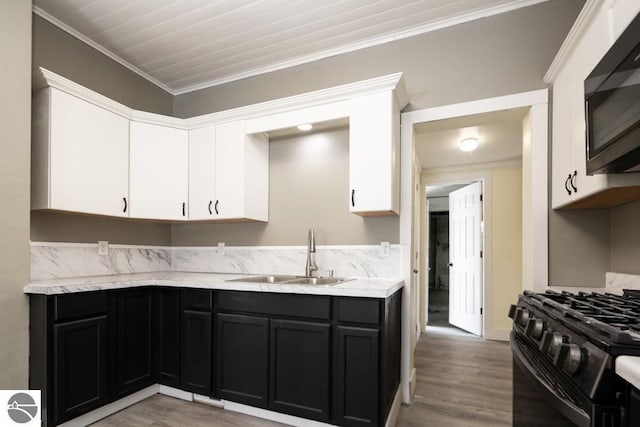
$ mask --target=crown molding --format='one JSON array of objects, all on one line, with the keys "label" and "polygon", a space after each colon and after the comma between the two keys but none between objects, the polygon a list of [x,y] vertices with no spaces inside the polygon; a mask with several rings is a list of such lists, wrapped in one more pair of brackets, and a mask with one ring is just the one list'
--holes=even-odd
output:
[{"label": "crown molding", "polygon": [[208,125],[243,119],[249,119],[300,110],[306,108],[335,103],[370,94],[391,91],[395,96],[401,110],[407,104],[407,94],[402,73],[397,73],[292,96],[185,119],[162,115],[133,109],[44,68],[40,67],[32,73],[32,90],[34,91],[49,87],[55,88],[106,109],[116,114],[132,120],[184,129],[191,129]]},{"label": "crown molding", "polygon": [[111,59],[163,90],[174,96],[177,95],[169,86],[154,78],[150,75],[124,59],[72,28],[42,9],[35,5],[33,5],[33,13],[44,19],[55,26],[71,35]]},{"label": "crown molding", "polygon": [[549,84],[553,84],[561,67],[563,66],[581,38],[584,32],[591,23],[603,4],[605,0],[587,0],[565,39],[546,73],[543,78],[543,82]]}]

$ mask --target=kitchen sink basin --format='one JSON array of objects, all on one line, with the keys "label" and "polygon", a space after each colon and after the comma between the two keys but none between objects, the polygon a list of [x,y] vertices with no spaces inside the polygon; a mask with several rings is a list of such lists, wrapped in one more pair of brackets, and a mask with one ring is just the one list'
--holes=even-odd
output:
[{"label": "kitchen sink basin", "polygon": [[288,284],[311,285],[322,285],[326,286],[339,284],[353,279],[340,278],[334,277],[306,277],[286,275],[266,275],[264,276],[254,276],[243,278],[226,280],[230,282],[244,282],[270,284]]},{"label": "kitchen sink basin", "polygon": [[300,276],[288,275],[266,275],[264,276],[255,276],[244,278],[226,280],[232,282],[240,282],[263,283],[269,284],[280,283],[285,282],[297,279]]},{"label": "kitchen sink basin", "polygon": [[345,282],[352,279],[339,278],[331,277],[302,277],[297,279],[288,281],[285,283],[290,284],[318,285],[333,285]]}]

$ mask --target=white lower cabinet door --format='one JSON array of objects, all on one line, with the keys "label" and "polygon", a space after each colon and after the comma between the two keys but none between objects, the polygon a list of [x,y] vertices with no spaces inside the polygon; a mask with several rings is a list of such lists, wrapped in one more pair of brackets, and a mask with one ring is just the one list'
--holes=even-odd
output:
[{"label": "white lower cabinet door", "polygon": [[188,131],[171,127],[132,121],[130,127],[130,217],[135,218],[170,220],[188,220]]}]

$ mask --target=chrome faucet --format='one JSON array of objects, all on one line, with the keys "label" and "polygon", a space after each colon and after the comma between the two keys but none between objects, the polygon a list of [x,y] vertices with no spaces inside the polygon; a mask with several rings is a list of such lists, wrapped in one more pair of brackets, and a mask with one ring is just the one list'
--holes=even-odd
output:
[{"label": "chrome faucet", "polygon": [[311,228],[308,233],[307,246],[307,257],[305,271],[305,277],[313,277],[313,273],[317,271],[318,268],[315,262],[315,254],[316,250],[315,245],[315,233],[313,228]]}]

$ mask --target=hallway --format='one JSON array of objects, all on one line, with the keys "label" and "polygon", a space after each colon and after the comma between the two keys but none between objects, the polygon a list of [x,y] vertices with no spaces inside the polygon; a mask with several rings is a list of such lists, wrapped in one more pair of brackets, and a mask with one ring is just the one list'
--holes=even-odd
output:
[{"label": "hallway", "polygon": [[428,327],[427,332],[422,334],[415,353],[415,364],[417,372],[417,383],[412,405],[402,407],[397,426],[410,426],[455,427],[510,426],[512,422],[512,376],[511,355],[508,343],[488,341],[474,336],[453,335],[440,332],[449,328],[435,328]]}]

